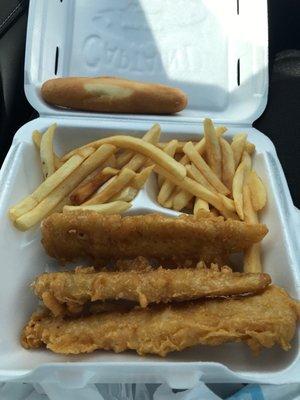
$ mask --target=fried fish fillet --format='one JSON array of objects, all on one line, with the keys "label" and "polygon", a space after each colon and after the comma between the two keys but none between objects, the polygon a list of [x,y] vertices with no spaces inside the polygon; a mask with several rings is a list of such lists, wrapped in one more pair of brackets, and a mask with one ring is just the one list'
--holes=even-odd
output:
[{"label": "fried fish fillet", "polygon": [[57,353],[69,354],[88,353],[98,349],[112,350],[120,352],[130,349],[136,350],[140,354],[154,353],[163,356],[172,351],[176,351],[199,344],[206,345],[217,345],[227,342],[234,342],[245,341],[256,353],[262,347],[271,347],[278,343],[285,351],[291,347],[290,343],[295,333],[297,319],[299,315],[299,306],[296,301],[292,300],[283,289],[275,286],[269,286],[263,293],[246,297],[226,299],[211,299],[200,301],[168,305],[157,305],[147,309],[135,309],[126,313],[108,313],[69,320],[38,313],[34,314],[22,332],[21,343],[26,348],[36,348],[45,346]]},{"label": "fried fish fillet", "polygon": [[153,214],[123,217],[119,215],[103,215],[92,212],[78,212],[74,213],[55,213],[46,218],[42,224],[42,242],[48,254],[62,262],[73,261],[83,258],[89,258],[96,264],[104,259],[132,258],[142,256],[150,258],[169,259],[173,258],[182,259],[200,259],[208,263],[214,262],[221,257],[230,253],[242,251],[254,243],[261,241],[268,231],[265,225],[259,224],[249,224],[234,220],[224,220],[223,217],[197,219],[192,216],[184,216],[177,218],[168,217],[157,214]]},{"label": "fried fish fillet", "polygon": [[73,271],[49,273],[42,274],[34,280],[33,287],[36,295],[43,300],[46,306],[45,298],[53,298],[60,304],[70,306],[83,305],[88,302],[93,302],[99,300],[127,300],[139,303],[143,309],[150,303],[193,300],[209,296],[225,296],[254,293],[266,288],[271,282],[270,276],[262,273],[234,273],[227,266],[220,270],[216,268],[210,269],[206,268],[186,269],[165,269],[161,267],[156,270],[115,272],[90,272],[86,273],[83,269]]}]

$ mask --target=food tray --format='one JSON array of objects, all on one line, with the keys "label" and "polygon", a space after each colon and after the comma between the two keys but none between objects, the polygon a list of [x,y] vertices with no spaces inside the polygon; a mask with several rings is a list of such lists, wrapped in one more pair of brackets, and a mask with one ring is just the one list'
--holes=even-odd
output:
[{"label": "food tray", "polygon": [[[250,2],[246,0],[222,2],[214,1],[191,1],[191,10],[183,17],[179,14],[184,8],[184,2],[158,1],[138,1],[54,0],[50,2],[33,0],[30,5],[25,72],[25,88],[28,99],[41,116],[22,127],[17,133],[1,170],[0,217],[0,252],[2,259],[0,288],[2,295],[0,310],[0,379],[27,382],[53,382],[73,388],[92,383],[166,382],[173,388],[190,388],[200,379],[206,382],[256,382],[281,384],[300,381],[299,329],[289,353],[278,349],[263,350],[260,356],[254,357],[244,344],[228,344],[217,347],[199,346],[162,358],[151,356],[141,357],[132,352],[117,354],[99,351],[89,355],[61,356],[44,350],[28,351],[22,348],[19,342],[19,332],[38,303],[29,288],[29,284],[38,273],[57,269],[57,263],[47,257],[40,243],[40,229],[23,232],[16,231],[7,217],[7,208],[32,191],[42,179],[38,156],[30,138],[34,128],[43,131],[55,121],[58,125],[55,147],[58,154],[90,141],[119,132],[141,137],[153,122],[160,122],[163,133],[162,139],[197,139],[201,133],[203,117],[209,116],[229,128],[228,138],[241,131],[248,132],[248,140],[256,145],[254,167],[267,186],[269,204],[261,214],[261,221],[267,224],[270,231],[262,245],[264,271],[272,275],[273,282],[283,287],[295,298],[300,298],[299,256],[300,248],[297,236],[300,219],[292,203],[287,184],[273,145],[269,139],[250,125],[265,107],[267,90],[267,67],[266,2],[259,0]],[[97,114],[74,112],[49,107],[39,98],[39,88],[43,81],[54,76],[109,74],[176,85],[186,90],[190,99],[189,107],[177,116],[142,116]],[[141,71],[122,68],[122,64],[107,64],[99,61],[104,48],[88,46],[96,36],[116,50],[133,52],[149,40],[150,33],[158,55],[182,38],[184,45],[175,47],[180,53],[191,39],[190,56],[196,64],[173,68],[170,59],[163,59],[163,69],[147,70],[145,64]],[[150,179],[146,186],[135,199],[129,213],[163,212],[168,215],[176,213],[157,205],[155,179]],[[153,24],[158,14],[163,16],[158,25]],[[255,19],[255,32],[248,30]],[[240,65],[237,79],[237,59]]]}]

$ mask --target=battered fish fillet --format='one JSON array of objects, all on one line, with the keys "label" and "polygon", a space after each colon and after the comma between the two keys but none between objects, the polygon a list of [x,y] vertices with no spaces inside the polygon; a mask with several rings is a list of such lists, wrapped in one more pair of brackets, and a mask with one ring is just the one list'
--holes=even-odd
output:
[{"label": "battered fish fillet", "polygon": [[262,240],[268,230],[265,225],[257,224],[249,224],[234,220],[224,220],[223,217],[197,219],[192,216],[184,216],[177,218],[172,218],[156,214],[122,217],[118,215],[103,215],[92,212],[78,212],[74,213],[55,213],[46,218],[42,224],[42,242],[48,254],[62,262],[74,261],[83,258],[89,258],[96,264],[104,259],[132,258],[142,256],[150,258],[167,259],[175,258],[203,260],[209,264],[230,253],[241,251],[253,244]]},{"label": "battered fish fillet", "polygon": [[225,296],[254,293],[266,288],[271,282],[270,276],[262,273],[234,273],[227,266],[220,270],[216,268],[210,269],[199,268],[193,269],[165,269],[161,267],[156,270],[115,272],[93,272],[85,273],[83,269],[73,271],[50,273],[46,273],[39,276],[32,285],[37,296],[44,301],[46,307],[45,297],[54,298],[60,304],[70,306],[82,305],[88,302],[123,299],[138,302],[143,309],[150,303],[154,303],[191,300],[209,296]]},{"label": "battered fish fillet", "polygon": [[206,345],[217,345],[227,342],[245,341],[256,353],[262,347],[271,347],[277,343],[285,350],[291,348],[290,343],[295,333],[297,319],[299,315],[299,305],[287,295],[285,291],[275,286],[270,286],[263,293],[252,296],[232,299],[218,299],[184,303],[174,305],[154,306],[148,309],[135,309],[124,314],[116,313],[108,313],[70,320],[38,313],[33,315],[22,333],[21,342],[25,348],[36,348],[45,346],[57,353],[69,354],[88,353],[98,349],[112,350],[120,352],[130,349],[136,350],[140,354],[154,353],[163,356],[172,351],[176,351],[199,344]]}]

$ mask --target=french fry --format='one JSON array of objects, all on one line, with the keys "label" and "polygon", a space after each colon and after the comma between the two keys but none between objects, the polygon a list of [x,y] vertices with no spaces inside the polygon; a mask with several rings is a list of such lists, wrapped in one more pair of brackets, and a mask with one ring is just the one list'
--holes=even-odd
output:
[{"label": "french fry", "polygon": [[196,198],[194,202],[193,214],[194,214],[196,218],[206,217],[209,216],[210,212],[208,203],[205,201],[199,198]]},{"label": "french fry", "polygon": [[165,206],[165,204],[171,195],[175,187],[175,183],[174,185],[170,180],[165,179],[160,189],[157,199],[158,203],[164,206]]},{"label": "french fry", "polygon": [[219,179],[223,178],[222,177],[222,158],[220,144],[212,120],[208,118],[206,118],[203,123],[204,127],[205,146],[206,150],[206,155],[208,164]]},{"label": "french fry", "polygon": [[248,152],[245,150],[243,153],[242,158],[242,162],[246,163],[245,164],[245,169],[247,175],[249,173],[251,169],[251,165],[252,163],[251,158]]},{"label": "french fry", "polygon": [[187,177],[182,180],[177,179],[174,175],[170,174],[170,173],[159,166],[154,167],[155,172],[162,175],[167,179],[174,183],[174,185],[190,193],[196,197],[198,197],[206,201],[218,209],[224,217],[229,218],[237,219],[237,215],[225,207],[221,198],[218,194],[210,191],[206,188],[197,182]]},{"label": "french fry", "polygon": [[186,207],[189,202],[194,196],[194,195],[189,192],[182,190],[180,190],[174,197],[172,202],[174,210],[179,211]]},{"label": "french fry", "polygon": [[[203,155],[205,151],[206,143],[205,137],[203,137],[200,141],[195,144],[195,148],[197,152],[201,155]],[[220,137],[227,131],[227,128],[223,126],[221,126],[215,129],[217,137],[219,138]],[[186,154],[180,160],[179,162],[184,165],[185,165],[189,163],[189,159]],[[186,141],[185,145],[187,143]]]},{"label": "french fry", "polygon": [[249,174],[247,182],[248,182],[249,187],[251,195],[251,200],[254,210],[257,211],[263,209],[266,204],[267,200],[267,193],[264,185],[259,177],[255,171],[254,170],[249,173]]},{"label": "french fry", "polygon": [[262,272],[262,267],[260,251],[260,245],[261,244],[257,243],[245,250],[244,255],[244,272],[246,272],[257,273]]},{"label": "french fry", "polygon": [[[163,149],[163,151],[171,157],[173,158],[175,155],[178,144],[178,141],[176,140],[171,140],[170,142],[166,144],[166,145]],[[159,188],[160,187],[161,187],[164,181],[163,177],[162,177],[158,175],[157,180]]]},{"label": "french fry", "polygon": [[87,201],[82,204],[84,205],[88,205],[99,204],[107,202],[113,196],[121,191],[136,175],[136,173],[132,170],[127,168],[123,168],[120,173],[121,174],[117,175],[113,181],[97,194],[93,197]]},{"label": "french fry", "polygon": [[255,146],[254,144],[247,141],[245,145],[245,150],[249,153],[247,154],[251,155],[253,154],[255,150]]},{"label": "french fry", "polygon": [[226,186],[222,183],[218,177],[212,170],[202,157],[196,150],[192,143],[188,142],[184,147],[184,149],[183,149],[185,153],[188,157],[205,177],[210,184],[220,193],[225,194],[225,195],[230,193],[230,192]]},{"label": "french fry", "polygon": [[[61,160],[64,162],[65,161],[69,158],[75,153],[76,153],[81,149],[85,147],[93,147],[98,148],[101,144],[106,143],[104,139],[100,139],[89,143],[79,148],[76,148],[69,152],[64,155]],[[200,155],[205,151],[205,138],[203,138],[196,144],[196,148]],[[221,126],[216,128],[216,133],[219,138],[223,133],[227,131],[227,127]],[[152,128],[156,125],[157,125],[159,124],[155,124]],[[186,164],[188,161],[187,159]],[[182,164],[184,164],[183,161]]]},{"label": "french fry", "polygon": [[112,154],[111,157],[110,156],[108,160],[106,160],[106,162],[102,165],[103,169],[106,168],[106,167],[111,168],[117,169],[117,160],[115,154]]},{"label": "french fry", "polygon": [[235,165],[235,168],[236,170],[240,162],[242,155],[244,151],[246,142],[247,136],[245,133],[243,133],[239,134],[234,136],[232,141],[231,146],[233,153]]},{"label": "french fry", "polygon": [[[183,153],[183,148],[186,143],[186,141],[177,141],[177,148],[176,146],[175,154],[179,153]],[[163,150],[165,150],[166,146],[171,142],[159,142],[158,144],[157,142],[157,147],[158,147]],[[198,144],[196,143],[198,142],[193,142],[194,145]]]},{"label": "french fry", "polygon": [[229,190],[232,191],[232,183],[235,171],[235,164],[232,147],[230,145],[227,140],[221,138],[219,139],[220,143],[221,150],[222,156],[222,181]]},{"label": "french fry", "polygon": [[171,196],[164,204],[163,206],[166,208],[167,208],[171,209],[173,206],[173,199]]},{"label": "french fry", "polygon": [[178,179],[183,179],[186,175],[186,171],[183,165],[182,165],[152,144],[144,141],[140,139],[132,137],[118,136],[114,136],[103,140],[107,143],[109,143],[120,147],[129,148],[149,158],[156,164],[167,170]]},{"label": "french fry", "polygon": [[75,206],[65,206],[63,209],[63,213],[70,213],[78,211],[91,211],[103,214],[118,214],[127,211],[131,206],[131,204],[127,202],[123,201],[115,201],[103,204],[102,204]]},{"label": "french fry", "polygon": [[187,173],[188,176],[196,181],[208,189],[213,192],[216,192],[216,190],[206,179],[203,175],[196,167],[193,163],[186,165]]},{"label": "french fry", "polygon": [[60,212],[64,211],[63,210],[64,206],[71,205],[71,201],[69,197],[70,196],[66,196],[47,214],[49,215],[53,213]]},{"label": "french fry", "polygon": [[[165,180],[161,188],[157,199],[159,203],[165,207],[170,208],[165,204],[169,203],[167,204],[173,203],[173,198],[170,198],[170,195],[174,197],[175,193],[173,191],[175,187],[175,185],[171,182],[167,180]],[[205,149],[205,138],[202,138],[195,146],[195,148],[200,155],[204,153]],[[216,129],[216,133],[219,138],[223,133],[225,133],[227,129],[228,128],[226,128],[222,126],[217,128]],[[187,155],[184,155],[180,160],[179,162],[183,165],[187,165],[190,161]],[[199,181],[197,181],[201,184],[204,184]],[[215,191],[215,189],[212,190]]]},{"label": "french fry", "polygon": [[232,192],[234,202],[237,213],[241,220],[244,220],[243,201],[243,189],[245,173],[245,164],[243,161],[238,167],[236,171],[233,179]]},{"label": "french fry", "polygon": [[133,178],[132,183],[132,187],[137,189],[140,190],[145,184],[153,170],[154,166],[155,165],[150,166],[145,168]]},{"label": "french fry", "polygon": [[242,156],[242,160],[237,169],[234,176],[232,188],[233,199],[235,204],[236,211],[241,220],[244,220],[243,190],[244,183],[248,175],[251,168],[251,157],[245,150]]},{"label": "french fry", "polygon": [[[139,154],[138,154],[134,156],[134,152],[130,150],[123,150],[123,151],[117,158],[117,166],[118,168],[122,168],[125,166],[136,171],[138,169],[142,166],[146,159],[145,157]],[[154,124],[146,134],[144,135],[142,139],[147,142],[154,144],[158,144],[157,143],[160,137],[161,131],[160,125],[158,124]],[[139,160],[139,166],[135,168],[134,169],[133,165],[128,165],[128,163],[132,162],[133,164],[137,163],[138,164],[137,160]],[[134,159],[133,162],[132,158]]]},{"label": "french fry", "polygon": [[[244,253],[244,272],[262,272],[262,266],[260,252],[260,244],[256,243],[248,248]],[[245,222],[254,224],[258,223],[258,219],[257,214],[254,209],[251,200],[251,194],[250,189],[248,185],[249,179],[249,175],[244,186],[243,191],[244,206]]]},{"label": "french fry", "polygon": [[221,194],[218,195],[221,197],[221,198],[225,207],[229,210],[233,212],[235,212],[236,211],[235,204],[233,200]]},{"label": "french fry", "polygon": [[[42,134],[37,130],[36,130],[32,132],[32,139],[37,149],[40,151],[40,147],[42,136]],[[54,153],[53,152],[54,156],[54,165],[56,170],[60,168],[63,164],[60,160],[58,156]]]},{"label": "french fry", "polygon": [[14,221],[16,227],[20,230],[25,230],[29,229],[38,223],[52,210],[87,176],[94,170],[102,164],[115,152],[116,148],[115,146],[106,144],[101,146],[93,153],[70,175],[57,187],[34,208]]},{"label": "french fry", "polygon": [[91,196],[96,192],[98,188],[106,182],[113,176],[117,175],[119,172],[119,170],[107,167],[100,171],[95,175],[93,179],[90,180],[83,185],[81,185],[73,191],[70,195],[70,199],[73,205],[79,205],[83,203]]},{"label": "french fry", "polygon": [[119,155],[117,156],[116,163],[117,168],[120,169],[124,167],[132,158],[134,155],[134,153],[132,151],[128,150],[123,150],[123,152]]},{"label": "french fry", "polygon": [[243,192],[244,210],[244,218],[245,222],[252,224],[256,224],[259,222],[257,214],[253,207],[251,199],[251,193],[250,188],[248,184],[249,180],[249,176],[246,182],[246,183],[243,188]]},{"label": "french fry", "polygon": [[55,172],[54,154],[53,147],[53,139],[57,124],[52,124],[42,136],[40,144],[40,154],[43,174],[45,179],[51,175]]},{"label": "french fry", "polygon": [[123,189],[117,194],[110,199],[111,203],[113,201],[119,201],[130,202],[137,196],[138,192],[139,191],[135,188],[131,186],[128,186]]},{"label": "french fry", "polygon": [[94,152],[94,148],[86,148],[80,153],[73,156],[43,182],[39,186],[35,191],[20,202],[16,205],[10,208],[9,213],[10,219],[14,221],[21,216],[26,213],[33,209],[44,199],[56,188],[82,164],[84,160],[88,157]]},{"label": "french fry", "polygon": [[42,137],[42,135],[38,130],[34,130],[32,133],[32,140],[38,150],[40,150],[40,146]]}]

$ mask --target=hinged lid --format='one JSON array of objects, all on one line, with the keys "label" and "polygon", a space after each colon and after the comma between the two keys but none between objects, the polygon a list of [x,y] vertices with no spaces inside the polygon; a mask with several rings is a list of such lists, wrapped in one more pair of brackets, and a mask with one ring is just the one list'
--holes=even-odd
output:
[{"label": "hinged lid", "polygon": [[[31,0],[28,26],[25,71],[25,89],[28,100],[41,115],[66,116],[91,116],[100,119],[129,120],[154,120],[168,122],[194,123],[210,115],[216,122],[240,124],[251,124],[264,110],[267,98],[268,74],[267,0],[163,0]],[[40,97],[40,86],[47,79],[60,76],[90,76],[104,75],[120,76],[125,78],[163,83],[183,89],[188,94],[189,104],[185,110],[176,116],[161,116],[157,117],[140,115],[96,114],[56,109],[47,105]]]}]

